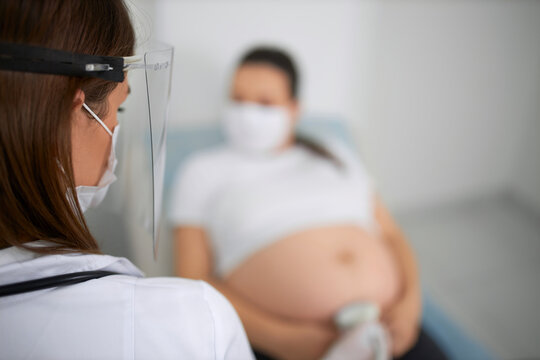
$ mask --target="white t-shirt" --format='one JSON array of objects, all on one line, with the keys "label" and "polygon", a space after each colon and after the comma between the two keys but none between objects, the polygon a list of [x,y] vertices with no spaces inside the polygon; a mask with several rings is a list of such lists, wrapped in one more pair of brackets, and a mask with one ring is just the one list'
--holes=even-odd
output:
[{"label": "white t-shirt", "polygon": [[252,254],[270,244],[292,233],[316,227],[340,224],[356,224],[366,228],[373,224],[373,193],[370,178],[359,159],[345,146],[337,141],[327,141],[324,145],[344,166],[339,167],[331,161],[313,153],[301,145],[297,145],[280,153],[262,156],[245,154],[226,146],[198,153],[190,158],[177,174],[170,205],[169,218],[173,226],[197,226],[205,229],[211,241],[217,274],[223,277]]},{"label": "white t-shirt", "polygon": [[103,255],[40,255],[18,248],[12,247],[0,251],[0,285],[8,284],[80,271],[105,270],[122,274],[109,276],[59,288],[29,292],[0,298],[0,359],[181,359],[206,360],[227,359],[231,360],[254,359],[240,320],[229,302],[220,294],[204,282],[177,278],[144,278],[139,270],[126,259]]}]

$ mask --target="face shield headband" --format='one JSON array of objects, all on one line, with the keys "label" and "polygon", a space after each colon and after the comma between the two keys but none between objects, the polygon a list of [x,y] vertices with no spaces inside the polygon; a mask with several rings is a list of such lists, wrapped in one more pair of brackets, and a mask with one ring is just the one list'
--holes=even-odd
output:
[{"label": "face shield headband", "polygon": [[129,66],[127,59],[131,58],[103,56],[90,55],[86,54],[77,54],[60,50],[36,46],[17,43],[10,43],[0,42],[0,69],[5,70],[36,73],[84,77],[93,77],[115,82],[122,82],[124,79],[124,71],[128,70]]}]

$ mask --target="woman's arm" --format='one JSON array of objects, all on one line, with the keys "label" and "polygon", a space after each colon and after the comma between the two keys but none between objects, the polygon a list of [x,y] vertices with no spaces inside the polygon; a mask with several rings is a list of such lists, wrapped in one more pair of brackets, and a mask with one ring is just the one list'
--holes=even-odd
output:
[{"label": "woman's arm", "polygon": [[376,219],[380,227],[382,235],[393,252],[399,268],[402,281],[401,291],[395,304],[383,314],[383,320],[387,325],[392,336],[393,344],[393,355],[398,356],[402,355],[414,345],[418,335],[421,313],[421,289],[419,280],[418,267],[414,254],[405,237],[384,205],[378,196],[376,200],[375,213]]},{"label": "woman's arm", "polygon": [[211,248],[204,229],[197,227],[179,227],[174,230],[175,244],[175,270],[177,275],[183,277],[203,280],[209,283],[219,291],[231,302],[242,321],[250,342],[257,350],[262,351],[269,355],[284,359],[316,359],[323,355],[337,335],[336,330],[317,324],[291,321],[277,317],[262,310],[230,288],[225,282],[213,275],[213,264]]},{"label": "woman's arm", "polygon": [[408,292],[415,292],[420,290],[419,277],[417,263],[413,252],[404,235],[383,203],[379,196],[376,198],[375,213],[376,221],[378,222],[383,237],[388,243],[390,247],[394,252],[401,272],[403,284],[401,297],[406,296]]}]

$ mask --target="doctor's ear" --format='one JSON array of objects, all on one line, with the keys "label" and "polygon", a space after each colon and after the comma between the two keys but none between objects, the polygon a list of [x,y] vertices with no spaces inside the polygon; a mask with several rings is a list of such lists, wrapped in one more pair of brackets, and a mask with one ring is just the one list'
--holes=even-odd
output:
[{"label": "doctor's ear", "polygon": [[73,101],[73,110],[76,111],[80,109],[85,101],[85,93],[81,90],[83,89],[78,89],[75,94]]}]

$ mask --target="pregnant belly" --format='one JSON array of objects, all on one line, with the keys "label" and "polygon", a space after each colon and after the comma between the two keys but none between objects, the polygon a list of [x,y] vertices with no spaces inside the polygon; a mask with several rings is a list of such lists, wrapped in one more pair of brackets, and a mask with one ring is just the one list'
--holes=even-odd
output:
[{"label": "pregnant belly", "polygon": [[287,237],[254,254],[234,270],[225,278],[225,282],[239,293],[260,307],[274,314],[292,319],[330,321],[335,313],[343,306],[354,301],[372,301],[384,308],[393,302],[400,289],[400,282],[394,258],[386,244],[382,240],[359,227],[350,225],[319,228],[300,232]]}]

